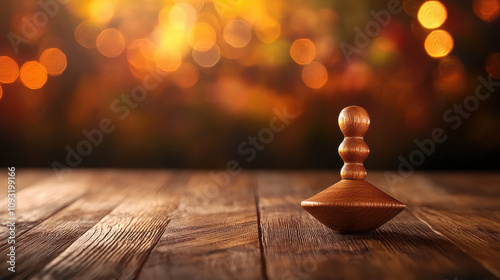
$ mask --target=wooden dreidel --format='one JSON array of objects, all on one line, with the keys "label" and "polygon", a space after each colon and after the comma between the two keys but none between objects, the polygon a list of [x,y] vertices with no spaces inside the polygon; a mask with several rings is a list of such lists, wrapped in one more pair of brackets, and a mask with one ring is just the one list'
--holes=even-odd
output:
[{"label": "wooden dreidel", "polygon": [[369,128],[370,122],[369,116],[364,108],[357,106],[348,106],[341,111],[338,122],[345,139],[340,145],[338,151],[345,164],[340,172],[342,180],[319,193],[302,202],[301,206],[314,217],[324,224],[332,229],[342,233],[355,233],[371,231],[381,226],[405,209],[405,205],[364,180],[367,173],[363,164],[370,151],[363,138]]}]

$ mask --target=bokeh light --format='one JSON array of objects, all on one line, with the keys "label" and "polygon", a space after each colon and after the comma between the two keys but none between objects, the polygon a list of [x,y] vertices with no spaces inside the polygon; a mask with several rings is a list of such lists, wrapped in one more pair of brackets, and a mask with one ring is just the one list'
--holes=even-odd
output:
[{"label": "bokeh light", "polygon": [[486,70],[489,75],[496,79],[500,79],[500,53],[491,53],[486,60]]},{"label": "bokeh light", "polygon": [[212,44],[208,42],[203,42],[199,44],[201,45],[193,49],[192,54],[192,56],[195,62],[199,65],[206,68],[213,67],[219,60],[221,56],[220,49],[217,44]]},{"label": "bokeh light", "polygon": [[319,62],[315,61],[305,65],[302,71],[302,77],[303,81],[306,85],[307,86],[314,89],[318,89],[322,87],[328,80],[328,74],[327,70],[324,65]]},{"label": "bokeh light", "polygon": [[187,3],[193,7],[197,12],[201,10],[204,6],[205,2],[205,0],[174,0],[174,1],[176,4],[181,3]]},{"label": "bokeh light", "polygon": [[0,101],[2,99],[3,95],[3,90],[1,84],[0,86]]},{"label": "bokeh light", "polygon": [[125,40],[123,35],[118,30],[113,28],[109,28],[102,31],[97,38],[96,43],[97,48],[99,52],[103,55],[107,57],[116,57],[120,55],[123,51],[125,47]]},{"label": "bokeh light", "polygon": [[129,46],[127,52],[127,61],[137,69],[145,69],[152,64],[154,60],[154,56],[155,48],[154,43],[148,39],[142,38],[144,39],[138,39],[133,41]]},{"label": "bokeh light", "polygon": [[96,24],[89,21],[82,21],[77,27],[75,31],[75,40],[82,46],[86,48],[95,48],[96,46],[96,42],[97,38],[101,32],[102,30],[100,26]]},{"label": "bokeh light", "polygon": [[486,22],[491,22],[495,20],[499,17],[500,13],[500,0],[474,0],[473,3],[473,10],[477,17]]},{"label": "bokeh light", "polygon": [[446,31],[442,30],[435,30],[430,33],[425,40],[424,45],[425,49],[429,56],[434,57],[443,57],[450,53],[453,48],[454,44],[452,36]]},{"label": "bokeh light", "polygon": [[184,63],[174,72],[170,76],[173,83],[180,88],[184,88],[185,89],[193,87],[198,81],[199,79],[199,72],[196,66],[195,66],[191,63],[187,62],[185,63]]},{"label": "bokeh light", "polygon": [[175,28],[181,30],[186,30],[193,25],[196,21],[197,15],[195,10],[190,4],[186,3],[178,3],[171,8],[168,15],[170,25]]},{"label": "bokeh light", "polygon": [[453,56],[443,57],[439,63],[439,67],[438,70],[439,74],[439,78],[444,80],[448,82],[457,82],[461,80],[465,77],[465,68],[463,64],[459,58]]},{"label": "bokeh light", "polygon": [[268,44],[270,44],[274,42],[280,37],[281,33],[281,26],[278,20],[268,17],[264,17],[264,18],[257,22],[255,26],[255,32],[258,39],[262,42]]},{"label": "bokeh light", "polygon": [[40,57],[39,61],[46,69],[48,74],[53,76],[57,76],[63,73],[67,66],[67,60],[66,56],[60,49],[56,48],[50,48],[43,51]]},{"label": "bokeh light", "polygon": [[11,83],[15,81],[19,75],[19,68],[17,63],[11,58],[7,56],[0,56],[0,83]]},{"label": "bokeh light", "polygon": [[187,35],[187,40],[189,44],[192,48],[207,46],[212,46],[209,44],[199,44],[203,42],[208,42],[213,44],[217,41],[217,36],[215,31],[211,25],[205,22],[199,22],[191,27]]},{"label": "bokeh light", "polygon": [[251,38],[251,29],[249,25],[245,21],[241,20],[231,20],[225,27],[223,32],[223,36],[226,42],[230,45],[237,48],[241,48],[246,46],[250,42]]},{"label": "bokeh light", "polygon": [[310,63],[315,57],[316,55],[316,51],[314,43],[309,39],[298,39],[293,42],[293,43],[290,49],[290,55],[294,61],[298,64],[303,65]]},{"label": "bokeh light", "polygon": [[155,57],[156,65],[162,70],[168,72],[174,71],[178,68],[179,68],[182,63],[182,56],[178,49],[174,47],[167,47],[163,48],[158,48],[155,53]]},{"label": "bokeh light", "polygon": [[91,21],[96,22],[102,24],[107,24],[113,17],[115,10],[115,5],[116,5],[115,1],[105,0],[94,0],[89,3],[88,9],[89,13],[89,17]]},{"label": "bokeh light", "polygon": [[418,19],[422,26],[426,28],[431,29],[437,28],[445,22],[447,18],[447,11],[445,6],[441,2],[437,1],[426,1],[420,8],[418,14]]},{"label": "bokeh light", "polygon": [[38,89],[42,87],[46,83],[47,79],[47,71],[42,64],[36,61],[27,61],[21,66],[20,73],[20,79],[25,86],[31,89]]}]

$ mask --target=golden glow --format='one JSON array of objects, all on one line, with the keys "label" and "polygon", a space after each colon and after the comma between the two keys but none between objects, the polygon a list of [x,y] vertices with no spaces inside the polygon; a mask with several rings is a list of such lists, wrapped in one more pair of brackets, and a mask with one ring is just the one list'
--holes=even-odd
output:
[{"label": "golden glow", "polygon": [[102,29],[96,24],[88,21],[84,21],[78,25],[75,31],[75,40],[82,46],[86,48],[95,48],[96,46],[96,40],[98,36]]},{"label": "golden glow", "polygon": [[171,78],[172,82],[177,86],[181,88],[190,88],[194,86],[197,82],[199,78],[199,72],[196,66],[195,67],[192,63],[186,62],[188,63],[183,63],[176,71],[172,73]]},{"label": "golden glow", "polygon": [[94,22],[102,24],[107,24],[113,17],[115,10],[115,5],[113,1],[99,0],[93,0],[95,1],[90,2],[88,7],[89,11],[89,19]]},{"label": "golden glow", "polygon": [[279,22],[275,19],[269,17],[265,17],[256,23],[255,30],[256,35],[257,37],[261,42],[269,44],[274,42],[278,39],[281,34],[281,26]]},{"label": "golden glow", "polygon": [[154,34],[154,41],[158,50],[165,49],[175,48],[183,55],[187,53],[188,49],[188,45],[185,32],[171,27],[162,28],[157,29]]},{"label": "golden glow", "polygon": [[205,0],[174,0],[174,1],[176,4],[181,3],[187,3],[193,7],[196,11],[200,11],[204,6],[205,2]]},{"label": "golden glow", "polygon": [[313,62],[308,64],[303,68],[302,73],[302,77],[303,81],[306,85],[307,86],[314,89],[318,89],[322,87],[327,81],[328,79],[328,75],[327,70],[324,65],[319,62]]},{"label": "golden glow", "polygon": [[437,1],[426,1],[420,8],[418,14],[418,19],[422,26],[426,28],[431,29],[437,28],[445,22],[447,18],[447,11],[445,6],[441,2]]},{"label": "golden glow", "polygon": [[155,55],[155,60],[158,67],[162,70],[168,72],[174,71],[179,68],[182,63],[182,58],[181,54],[177,48],[173,47],[166,47],[164,48],[160,48],[156,50]]},{"label": "golden glow", "polygon": [[245,21],[241,20],[231,20],[225,27],[223,32],[223,36],[226,42],[230,45],[237,48],[241,48],[246,46],[250,42],[251,38],[251,29],[249,25]]},{"label": "golden glow", "polygon": [[0,84],[0,101],[2,98],[3,94],[3,90]]},{"label": "golden glow", "polygon": [[473,10],[476,15],[477,16],[482,20],[486,22],[491,22],[495,20],[499,17],[500,13],[500,0],[474,0],[473,5]]},{"label": "golden glow", "polygon": [[36,61],[28,61],[21,66],[20,73],[20,79],[25,86],[31,89],[38,89],[42,87],[46,83],[47,79],[47,72],[43,65]]},{"label": "golden glow", "polygon": [[213,4],[216,10],[222,17],[229,18],[233,18],[238,15],[238,11],[241,7],[244,1],[245,0],[213,0]]},{"label": "golden glow", "polygon": [[169,14],[169,22],[171,26],[177,29],[182,30],[186,30],[193,25],[196,21],[197,15],[195,10],[190,4],[186,3],[180,3],[175,5],[170,9]]},{"label": "golden glow", "polygon": [[67,66],[67,61],[66,56],[60,49],[56,48],[50,48],[43,51],[39,59],[40,63],[44,66],[48,74],[53,76],[57,76],[63,73]]},{"label": "golden glow", "polygon": [[316,54],[316,51],[314,43],[311,40],[307,39],[298,39],[293,42],[293,43],[290,49],[290,54],[293,60],[297,63],[303,65],[310,63],[314,58]]},{"label": "golden glow", "polygon": [[434,57],[443,57],[450,53],[453,48],[454,43],[451,35],[447,31],[441,30],[435,30],[430,33],[425,40],[424,45],[425,49],[429,55],[429,56]]},{"label": "golden glow", "polygon": [[490,54],[486,60],[486,70],[489,75],[496,79],[500,79],[500,53],[492,53],[494,54]]},{"label": "golden glow", "polygon": [[[203,46],[198,46],[192,50],[192,56],[195,62],[199,64],[201,66],[207,68],[212,67],[217,64],[219,60],[221,55],[220,52],[220,48],[215,44],[211,44],[206,42],[202,42]],[[205,51],[200,51],[198,50],[202,49]]]},{"label": "golden glow", "polygon": [[127,51],[127,59],[131,65],[138,69],[146,69],[151,63],[154,59],[154,44],[148,39],[137,39],[130,44]]},{"label": "golden glow", "polygon": [[[199,44],[205,42],[209,42],[213,44],[216,42],[217,36],[215,30],[207,23],[203,22],[199,22],[191,27],[187,35],[187,40],[189,44],[192,48],[206,46],[210,44]],[[203,51],[203,48],[198,50]]]},{"label": "golden glow", "polygon": [[0,56],[0,83],[11,83],[15,81],[19,75],[19,68],[17,63],[11,58],[7,56]]},{"label": "golden glow", "polygon": [[113,28],[109,28],[111,29],[106,29],[101,32],[97,38],[96,43],[97,48],[99,52],[103,55],[107,57],[116,57],[120,55],[123,51],[125,47],[125,41],[124,37],[121,32]]}]

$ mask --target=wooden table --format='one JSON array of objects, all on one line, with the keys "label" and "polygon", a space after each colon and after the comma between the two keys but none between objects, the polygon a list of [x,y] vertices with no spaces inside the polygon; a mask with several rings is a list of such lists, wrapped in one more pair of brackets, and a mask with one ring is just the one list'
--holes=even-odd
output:
[{"label": "wooden table", "polygon": [[[367,180],[408,205],[408,209],[376,231],[368,234],[340,235],[325,227],[300,208],[301,201],[339,180],[338,172],[271,172],[265,171],[245,172],[233,177],[227,186],[217,186],[216,180],[205,171],[159,170],[77,170],[58,179],[52,170],[38,170],[18,169],[16,175],[17,197],[16,218],[16,273],[8,272],[6,261],[8,232],[3,228],[1,234],[1,262],[0,279],[70,279],[378,279],[498,279],[500,275],[500,173],[415,173],[396,186],[389,187],[382,172],[369,172]],[[3,225],[7,224],[6,171],[0,176],[3,183],[0,213]]]}]

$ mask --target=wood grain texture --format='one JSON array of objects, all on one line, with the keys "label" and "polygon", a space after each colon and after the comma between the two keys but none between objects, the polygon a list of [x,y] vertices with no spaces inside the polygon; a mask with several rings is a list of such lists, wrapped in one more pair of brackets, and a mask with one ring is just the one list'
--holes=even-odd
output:
[{"label": "wood grain texture", "polygon": [[251,177],[247,174],[232,177],[230,183],[226,185],[218,185],[207,173],[193,175],[186,186],[186,193],[165,232],[142,269],[139,279],[168,279],[263,279],[259,245],[257,213],[255,203],[255,194]]},{"label": "wood grain texture", "polygon": [[269,279],[497,279],[478,262],[446,238],[432,230],[428,225],[409,213],[404,212],[393,220],[372,233],[352,235],[340,235],[319,224],[298,207],[298,201],[321,188],[325,181],[338,180],[338,176],[333,176],[301,173],[300,177],[289,174],[260,174],[257,181],[265,260]]},{"label": "wood grain texture", "polygon": [[[16,191],[18,192],[34,185],[35,184],[44,182],[46,180],[51,179],[56,176],[54,172],[50,170],[44,169],[33,169],[17,168],[16,171]],[[6,182],[8,177],[7,168],[0,172],[0,182]],[[0,200],[7,196],[7,188],[0,188]]]},{"label": "wood grain texture", "polygon": [[[16,235],[19,237],[25,232],[59,211],[81,197],[87,192],[89,184],[87,182],[89,178],[89,173],[83,172],[79,173],[61,180],[51,176],[50,180],[44,180],[39,183],[35,183],[30,187],[16,192]],[[0,213],[1,225],[5,226],[8,222],[7,218],[9,214],[6,207],[0,207]],[[0,240],[4,240],[8,235],[7,231],[0,232]],[[7,206],[7,198],[0,199],[0,205]],[[2,243],[0,250],[8,247],[6,243]]]},{"label": "wood grain texture", "polygon": [[177,175],[170,179],[166,174],[151,174],[145,171],[144,174],[138,175],[133,182],[128,182],[135,185],[124,200],[106,216],[82,235],[64,251],[41,270],[33,279],[131,279],[135,278],[150,250],[156,243],[164,231],[166,226],[170,220],[169,215],[176,209],[180,196],[182,187],[185,183],[185,176]]},{"label": "wood grain texture", "polygon": [[[18,262],[16,267],[17,273],[13,274],[6,270],[0,270],[0,279],[25,278],[31,276],[40,270],[69,246],[90,228],[111,211],[131,188],[132,184],[123,182],[133,180],[138,174],[131,174],[120,172],[108,172],[104,173],[94,172],[89,182],[87,195],[80,198],[67,207],[53,215],[31,229],[16,240],[16,258],[23,261]],[[7,248],[2,248],[0,254],[5,255],[9,252]]]},{"label": "wood grain texture", "polygon": [[[372,233],[342,235],[324,226],[301,209],[299,202],[340,179],[338,172],[245,172],[231,178],[231,184],[214,189],[214,181],[208,172],[149,170],[76,170],[63,181],[56,180],[52,170],[31,172],[24,170],[22,174],[32,182],[19,190],[20,214],[16,275],[8,272],[5,260],[0,263],[0,279],[296,279],[492,279],[500,279],[500,173],[414,173],[395,184],[389,184],[383,172],[369,172],[367,181],[408,204],[408,209]],[[0,254],[6,256],[6,244],[4,240],[0,244]]]},{"label": "wood grain texture", "polygon": [[[415,216],[428,225],[436,232],[444,236],[481,263],[500,279],[500,175],[490,173],[416,173],[403,183],[393,187],[393,191],[406,200],[412,205],[409,209]],[[382,184],[384,180],[378,173],[373,178]]]}]

